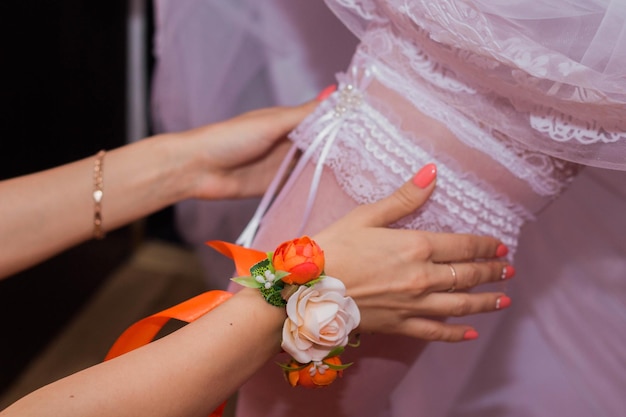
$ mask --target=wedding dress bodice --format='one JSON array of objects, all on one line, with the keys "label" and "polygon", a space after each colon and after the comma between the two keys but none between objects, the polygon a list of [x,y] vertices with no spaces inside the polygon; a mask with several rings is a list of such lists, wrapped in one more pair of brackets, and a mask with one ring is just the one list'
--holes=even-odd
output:
[{"label": "wedding dress bodice", "polygon": [[[604,106],[592,123],[576,123],[579,117],[590,119],[590,114],[581,114],[581,104],[602,101],[597,92],[582,87],[572,89],[559,82],[540,82],[539,76],[560,67],[562,78],[574,70],[575,64],[564,58],[554,62],[559,52],[542,57],[536,54],[541,48],[527,39],[507,38],[503,42],[485,15],[463,2],[388,2],[338,1],[330,2],[361,40],[349,70],[340,76],[339,91],[326,102],[292,134],[292,138],[311,161],[331,168],[344,191],[358,203],[368,203],[386,196],[427,162],[436,162],[439,168],[437,190],[424,210],[402,222],[403,227],[496,235],[514,250],[521,226],[563,190],[578,170],[576,163],[564,161],[561,157],[587,163],[585,154],[573,152],[562,143],[592,145],[618,142],[624,134],[619,128],[620,105]],[[456,27],[456,38],[443,29],[444,24]],[[528,61],[523,70],[513,64],[515,59]]]}]

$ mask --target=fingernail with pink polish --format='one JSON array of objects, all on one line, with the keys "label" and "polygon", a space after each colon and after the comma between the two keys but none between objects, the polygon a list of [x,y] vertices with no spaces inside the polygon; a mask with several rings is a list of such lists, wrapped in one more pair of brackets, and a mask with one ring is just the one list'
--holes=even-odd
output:
[{"label": "fingernail with pink polish", "polygon": [[420,170],[413,178],[413,183],[418,187],[423,189],[427,187],[432,183],[436,176],[437,172],[436,165],[432,163],[429,163],[420,169]]},{"label": "fingernail with pink polish", "polygon": [[508,247],[505,245],[501,243],[502,244],[499,244],[496,250],[496,256],[498,257],[502,257],[507,255],[508,253]]},{"label": "fingernail with pink polish", "polygon": [[512,278],[515,274],[515,270],[513,266],[509,265],[506,265],[503,269],[501,275],[501,279],[508,279]]},{"label": "fingernail with pink polish", "polygon": [[322,101],[329,97],[331,94],[337,90],[337,86],[336,84],[332,84],[325,88],[320,92],[316,98],[317,101]]},{"label": "fingernail with pink polish", "polygon": [[506,308],[510,306],[511,304],[511,299],[507,296],[502,296],[498,298],[496,302],[496,310],[498,310]]},{"label": "fingernail with pink polish", "polygon": [[473,340],[478,338],[479,336],[478,332],[475,330],[472,329],[468,330],[464,333],[463,338],[465,340]]}]

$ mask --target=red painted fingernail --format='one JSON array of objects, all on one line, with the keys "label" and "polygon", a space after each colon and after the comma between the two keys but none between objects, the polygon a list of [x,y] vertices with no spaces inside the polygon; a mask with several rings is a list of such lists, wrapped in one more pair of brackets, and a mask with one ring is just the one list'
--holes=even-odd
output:
[{"label": "red painted fingernail", "polygon": [[479,336],[478,332],[475,330],[472,329],[468,330],[464,333],[463,338],[465,340],[473,340],[478,338]]},{"label": "red painted fingernail", "polygon": [[328,86],[321,91],[316,98],[317,101],[322,101],[329,97],[331,94],[337,90],[337,85],[333,84]]},{"label": "red painted fingernail", "polygon": [[498,257],[502,257],[507,255],[509,250],[507,246],[501,243],[502,244],[499,244],[496,250],[496,256]]},{"label": "red painted fingernail", "polygon": [[510,265],[506,265],[502,270],[501,279],[508,279],[512,278],[515,274],[515,271],[514,267]]},{"label": "red painted fingernail", "polygon": [[413,183],[420,188],[424,189],[432,183],[436,176],[437,172],[436,165],[431,162],[420,169],[417,174],[413,178]]},{"label": "red painted fingernail", "polygon": [[507,296],[502,296],[498,298],[496,302],[496,309],[498,310],[506,308],[510,306],[511,304],[511,299]]}]

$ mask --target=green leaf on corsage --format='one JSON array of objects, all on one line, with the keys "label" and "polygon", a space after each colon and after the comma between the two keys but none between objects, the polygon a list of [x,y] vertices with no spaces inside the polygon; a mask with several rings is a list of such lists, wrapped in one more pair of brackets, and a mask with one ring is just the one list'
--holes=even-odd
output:
[{"label": "green leaf on corsage", "polygon": [[[285,364],[277,362],[275,363],[278,365],[285,371],[289,372],[294,371],[299,371],[305,368],[310,365],[310,362],[306,364],[300,364],[294,360],[292,362]],[[301,366],[289,366],[294,364],[297,363]]]},{"label": "green leaf on corsage", "polygon": [[308,287],[311,287],[322,280],[322,279],[326,276],[322,275],[317,278],[310,281],[309,281],[305,284],[304,285]]},{"label": "green leaf on corsage", "polygon": [[344,370],[349,367],[353,364],[353,362],[345,364],[339,365],[328,363],[323,360],[322,362],[331,369],[336,371],[340,371]]},{"label": "green leaf on corsage", "polygon": [[232,281],[238,284],[249,288],[253,288],[258,289],[262,287],[262,284],[258,282],[255,278],[251,276],[246,276],[248,277],[239,277],[231,278],[231,282]]},{"label": "green leaf on corsage", "polygon": [[285,271],[280,270],[276,270],[275,273],[276,281],[282,280],[283,277],[290,275],[290,273]]},{"label": "green leaf on corsage", "polygon": [[346,349],[342,346],[338,346],[334,348],[325,356],[324,360],[325,359],[336,356],[340,356],[345,350]]}]

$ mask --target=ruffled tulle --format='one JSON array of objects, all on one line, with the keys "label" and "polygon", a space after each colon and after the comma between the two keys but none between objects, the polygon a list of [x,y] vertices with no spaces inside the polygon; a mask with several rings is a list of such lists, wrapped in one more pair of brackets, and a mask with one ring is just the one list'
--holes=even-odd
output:
[{"label": "ruffled tulle", "polygon": [[[626,4],[623,0],[607,1],[535,1],[531,2],[483,1],[462,2],[451,0],[436,1],[354,0],[327,0],[328,4],[359,38],[365,39],[374,28],[382,27],[400,38],[419,42],[419,49],[458,76],[461,81],[502,101],[516,117],[511,120],[501,112],[487,123],[533,149],[563,159],[587,165],[624,170],[626,166],[626,53]],[[479,107],[474,113],[470,105],[464,109],[468,116],[485,120],[484,108]],[[421,32],[427,36],[418,40]],[[376,56],[376,48],[369,52]]]}]

